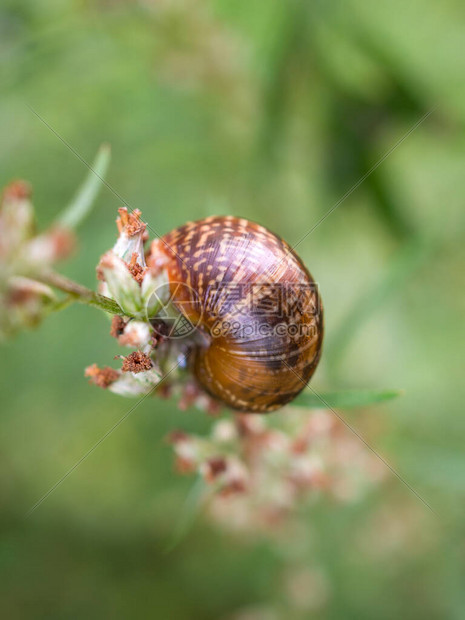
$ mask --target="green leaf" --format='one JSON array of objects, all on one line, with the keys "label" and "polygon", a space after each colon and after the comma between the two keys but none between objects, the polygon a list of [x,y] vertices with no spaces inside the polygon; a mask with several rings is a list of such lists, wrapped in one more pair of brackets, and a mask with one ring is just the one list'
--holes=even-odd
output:
[{"label": "green leaf", "polygon": [[70,229],[74,229],[85,219],[92,209],[93,204],[102,184],[110,162],[111,151],[109,145],[104,144],[100,148],[87,176],[77,193],[71,202],[60,215],[57,221],[59,225]]},{"label": "green leaf", "polygon": [[377,404],[391,400],[401,395],[403,391],[395,390],[341,390],[343,391],[325,392],[320,393],[305,391],[300,394],[290,405],[294,406],[312,408],[342,408],[344,409],[362,407]]}]

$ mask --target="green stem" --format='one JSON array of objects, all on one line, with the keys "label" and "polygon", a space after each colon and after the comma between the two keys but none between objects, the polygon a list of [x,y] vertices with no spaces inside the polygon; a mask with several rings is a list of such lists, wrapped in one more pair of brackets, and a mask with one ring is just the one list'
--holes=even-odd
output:
[{"label": "green stem", "polygon": [[54,272],[47,272],[36,277],[37,280],[62,291],[69,294],[74,301],[95,307],[109,313],[122,315],[124,313],[118,304],[113,300],[105,296],[101,295],[62,275]]}]

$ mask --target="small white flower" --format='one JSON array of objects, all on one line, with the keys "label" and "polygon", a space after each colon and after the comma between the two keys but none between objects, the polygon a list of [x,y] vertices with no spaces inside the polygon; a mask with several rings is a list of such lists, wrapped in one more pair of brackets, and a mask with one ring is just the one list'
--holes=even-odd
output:
[{"label": "small white flower", "polygon": [[152,340],[153,330],[148,323],[136,320],[132,320],[127,323],[123,330],[123,332],[118,338],[119,344],[140,350],[148,354],[152,348]]},{"label": "small white flower", "polygon": [[308,454],[304,454],[293,457],[291,464],[291,474],[292,478],[303,483],[311,484],[315,477],[320,475],[324,470],[324,465],[322,459],[318,455]]},{"label": "small white flower", "polygon": [[109,251],[100,259],[99,268],[103,276],[108,289],[109,296],[114,299],[128,316],[142,316],[143,305],[140,286],[133,277],[124,261],[113,253],[113,251]]},{"label": "small white flower", "polygon": [[117,220],[119,235],[113,249],[114,254],[129,264],[134,254],[137,261],[141,267],[145,268],[146,264],[145,259],[144,245],[146,230],[146,224],[140,220],[141,212],[137,209],[131,212],[125,207],[118,209],[120,216]]},{"label": "small white flower", "polygon": [[213,441],[218,441],[222,443],[233,442],[238,436],[236,427],[232,421],[226,420],[220,420],[215,424],[213,428],[212,437]]},{"label": "small white flower", "polygon": [[3,194],[0,207],[0,258],[5,258],[17,253],[18,249],[25,241],[33,236],[35,228],[34,217],[34,210],[30,199],[30,187],[23,181],[15,181],[6,187]]},{"label": "small white flower", "polygon": [[236,486],[239,488],[244,488],[247,484],[249,479],[249,475],[247,469],[241,461],[236,456],[232,456],[227,459],[227,467],[224,476],[224,480],[225,486],[229,486],[231,487]]},{"label": "small white flower", "polygon": [[75,246],[75,239],[72,232],[63,228],[54,227],[41,234],[34,237],[22,246],[18,259],[19,267],[28,272],[37,273],[38,270],[50,267],[58,261],[70,255]]},{"label": "small white flower", "polygon": [[176,442],[175,447],[176,455],[183,460],[193,463],[196,463],[198,459],[198,451],[195,439],[187,439]]},{"label": "small white flower", "polygon": [[108,389],[117,394],[130,397],[142,395],[149,393],[160,382],[161,376],[155,368],[144,372],[135,373],[129,372],[121,373],[117,380],[109,385]]}]

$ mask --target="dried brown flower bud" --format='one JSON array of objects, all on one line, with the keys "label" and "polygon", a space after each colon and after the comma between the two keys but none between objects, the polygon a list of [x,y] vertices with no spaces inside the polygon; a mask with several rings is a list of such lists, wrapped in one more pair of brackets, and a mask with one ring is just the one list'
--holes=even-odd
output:
[{"label": "dried brown flower bud", "polygon": [[131,257],[131,259],[128,265],[128,269],[138,284],[141,285],[145,274],[148,268],[142,266],[137,262],[138,258],[138,253],[134,252]]},{"label": "dried brown flower bud", "polygon": [[130,354],[123,359],[122,372],[129,372],[138,373],[150,370],[153,365],[151,358],[147,355],[140,351],[137,351]]},{"label": "dried brown flower bud", "polygon": [[205,470],[204,474],[206,479],[210,482],[212,481],[227,470],[227,463],[225,457],[215,457],[208,459],[205,465]]},{"label": "dried brown flower bud", "polygon": [[11,182],[4,189],[2,195],[1,202],[16,201],[28,199],[32,196],[32,189],[29,183],[23,180],[19,179]]},{"label": "dried brown flower bud", "polygon": [[146,224],[140,220],[141,212],[138,208],[131,212],[130,213],[126,207],[118,208],[119,216],[116,221],[119,234],[125,234],[129,237],[131,237],[139,234],[145,232],[146,228]]},{"label": "dried brown flower bud", "polygon": [[125,327],[127,323],[126,322],[121,316],[117,315],[113,316],[111,325],[110,334],[112,337],[117,338],[122,335]]},{"label": "dried brown flower bud", "polygon": [[85,376],[90,378],[91,383],[105,389],[107,388],[119,378],[119,374],[118,371],[110,367],[99,368],[95,363],[85,369]]}]

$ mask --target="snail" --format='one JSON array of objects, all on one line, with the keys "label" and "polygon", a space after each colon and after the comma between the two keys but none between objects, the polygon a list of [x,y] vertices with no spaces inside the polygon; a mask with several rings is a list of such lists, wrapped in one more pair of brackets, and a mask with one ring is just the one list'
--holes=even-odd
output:
[{"label": "snail", "polygon": [[277,409],[290,402],[304,388],[316,369],[320,357],[323,334],[323,316],[320,298],[314,280],[301,260],[286,242],[262,226],[245,219],[229,216],[215,216],[188,223],[153,241],[148,258],[148,264],[164,264],[174,305],[192,325],[196,325],[204,338],[196,341],[189,354],[188,364],[197,381],[206,392],[235,410],[262,413]]}]

